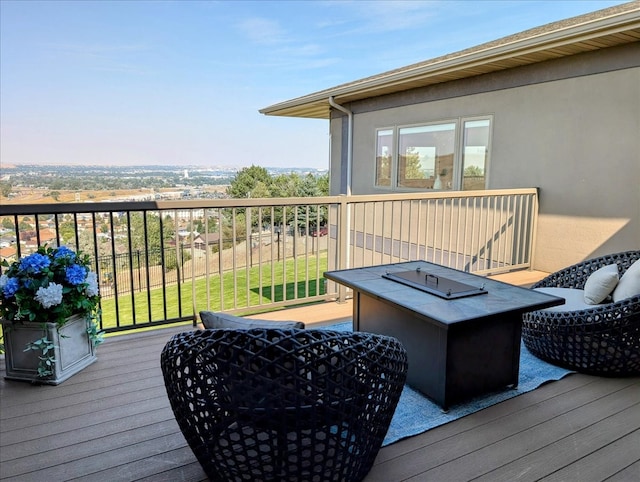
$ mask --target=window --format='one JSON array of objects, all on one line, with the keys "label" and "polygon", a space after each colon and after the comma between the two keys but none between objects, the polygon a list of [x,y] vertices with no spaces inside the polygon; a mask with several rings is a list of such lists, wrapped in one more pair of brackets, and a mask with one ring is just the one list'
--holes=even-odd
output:
[{"label": "window", "polygon": [[377,130],[376,166],[376,186],[390,187],[391,183],[393,142],[393,129]]},{"label": "window", "polygon": [[[398,189],[469,190],[486,188],[486,172],[489,154],[491,127],[491,118],[466,118],[438,123],[381,129],[377,130],[375,186]],[[397,135],[397,148],[394,140]]]},{"label": "window", "polygon": [[462,168],[462,190],[472,190],[485,189],[486,183],[486,167],[489,149],[489,133],[490,123],[489,119],[465,121],[463,131]]},{"label": "window", "polygon": [[423,126],[400,128],[398,132],[399,139],[398,176],[397,186],[401,188],[442,189],[452,189],[455,136],[455,123],[446,123]]}]

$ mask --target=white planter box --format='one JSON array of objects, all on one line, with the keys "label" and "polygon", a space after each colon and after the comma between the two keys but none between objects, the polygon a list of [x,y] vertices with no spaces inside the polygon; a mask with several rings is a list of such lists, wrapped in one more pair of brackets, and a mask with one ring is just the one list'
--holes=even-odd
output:
[{"label": "white planter box", "polygon": [[[97,360],[93,344],[87,333],[87,320],[79,315],[73,315],[69,320],[59,331],[54,323],[44,323],[29,322],[9,324],[3,320],[3,330],[5,349],[6,378],[46,384],[57,385]],[[44,336],[46,330],[47,337],[56,346],[54,355],[56,362],[53,368],[54,373],[47,377],[38,377],[38,369],[40,351],[34,350],[24,351],[28,343],[38,340]]]}]

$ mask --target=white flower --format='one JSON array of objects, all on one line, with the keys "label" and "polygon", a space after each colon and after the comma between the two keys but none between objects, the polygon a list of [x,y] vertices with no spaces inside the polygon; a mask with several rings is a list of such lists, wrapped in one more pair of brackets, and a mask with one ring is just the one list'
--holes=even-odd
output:
[{"label": "white flower", "polygon": [[89,272],[85,281],[87,284],[85,291],[86,295],[90,297],[97,296],[99,293],[99,289],[97,275],[95,272]]},{"label": "white flower", "polygon": [[4,274],[0,276],[0,291],[2,290],[7,283],[9,279],[9,277],[5,274]]},{"label": "white flower", "polygon": [[63,286],[59,284],[55,283],[50,283],[47,288],[41,287],[36,292],[35,298],[45,309],[57,305],[61,303],[63,298]]}]

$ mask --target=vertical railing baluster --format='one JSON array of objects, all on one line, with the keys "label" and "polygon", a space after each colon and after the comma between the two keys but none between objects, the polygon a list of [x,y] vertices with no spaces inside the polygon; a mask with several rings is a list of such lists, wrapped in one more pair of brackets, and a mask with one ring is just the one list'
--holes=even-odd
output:
[{"label": "vertical railing baluster", "polygon": [[231,208],[231,217],[232,221],[231,223],[232,231],[231,235],[232,247],[232,269],[233,291],[233,301],[232,306],[235,310],[238,308],[237,297],[238,286],[237,267],[238,267],[237,260],[238,256],[237,249],[237,208]]},{"label": "vertical railing baluster", "polygon": [[463,236],[462,228],[463,218],[463,209],[462,207],[463,201],[462,197],[456,197],[455,200],[456,222],[454,248],[456,261],[455,265],[455,269],[461,269],[461,266],[464,265],[464,258],[462,254],[461,244]]},{"label": "vertical railing baluster", "polygon": [[247,305],[249,305],[250,295],[250,277],[252,262],[252,227],[251,223],[252,209],[251,207],[247,207],[244,212],[245,218],[245,267],[244,271],[245,275],[245,285],[244,290],[247,301]]},{"label": "vertical railing baluster", "polygon": [[223,256],[224,246],[224,230],[225,208],[218,208],[218,227],[219,231],[218,244],[218,256],[219,292],[219,310],[224,312],[225,306],[225,301],[224,278],[225,277]]},{"label": "vertical railing baluster", "polygon": [[[194,319],[194,325],[195,325],[197,305],[196,307],[196,286],[197,272],[195,252],[194,219],[194,211],[192,208],[189,212],[189,217],[190,231],[189,235],[190,245],[191,258],[190,262],[191,270],[191,294],[192,298],[191,302],[192,312]],[[182,317],[182,314],[179,316]]]},{"label": "vertical railing baluster", "polygon": [[[126,211],[127,227],[127,234],[128,256],[129,268],[130,290],[131,308],[133,324],[135,324],[136,318],[136,302],[134,285],[133,264],[133,258],[132,254],[133,250],[131,235],[131,211]],[[140,268],[138,265],[138,271]]]},{"label": "vertical railing baluster", "polygon": [[257,246],[258,260],[258,304],[263,306],[263,264],[262,241],[262,237],[263,233],[262,229],[263,223],[263,206],[258,207],[257,218],[258,240]]},{"label": "vertical railing baluster", "polygon": [[287,206],[282,205],[282,223],[281,227],[282,245],[282,261],[281,265],[282,273],[282,301],[288,301],[287,292],[287,220]]},{"label": "vertical railing baluster", "polygon": [[451,198],[446,201],[448,216],[447,215],[449,228],[448,231],[448,242],[447,246],[448,260],[447,266],[451,266],[456,264],[452,262],[452,241],[454,234],[453,230],[454,224],[453,220],[454,218],[454,198]]},{"label": "vertical railing baluster", "polygon": [[523,212],[523,196],[517,195],[515,197],[516,213],[516,217],[517,223],[513,223],[516,227],[516,231],[514,233],[514,264],[519,265],[521,264],[521,253],[520,244],[522,240],[523,226],[523,220],[522,216]]},{"label": "vertical railing baluster", "polygon": [[152,307],[151,286],[152,286],[151,279],[151,266],[149,260],[150,260],[150,256],[148,238],[147,211],[141,211],[140,213],[142,217],[142,223],[144,246],[145,271],[146,281],[147,310],[148,320],[150,323],[153,319]]},{"label": "vertical railing baluster", "polygon": [[425,200],[426,205],[425,222],[425,227],[424,231],[425,237],[425,261],[434,261],[434,249],[435,247],[432,238],[434,231],[434,221],[433,208],[434,200],[432,199]]},{"label": "vertical railing baluster", "polygon": [[[475,271],[474,269],[474,265],[477,265],[477,256],[478,258],[477,246],[474,244],[476,240],[476,232],[480,229],[476,229],[477,209],[478,202],[483,198],[473,198],[473,206],[472,219],[470,235],[471,242],[470,245],[470,252],[469,271],[471,272]],[[478,220],[478,227],[480,224],[480,220]]]},{"label": "vertical railing baluster", "polygon": [[115,245],[115,236],[113,211],[109,211],[109,227],[112,262],[112,289],[115,301],[115,307],[116,327],[120,327],[119,291],[119,283],[117,265],[117,253]]},{"label": "vertical railing baluster", "polygon": [[464,225],[462,239],[462,243],[463,265],[462,269],[464,270],[468,266],[468,262],[471,258],[472,252],[468,247],[467,242],[468,244],[469,220],[469,202],[470,198],[466,196],[465,200],[464,217]]},{"label": "vertical railing baluster", "polygon": [[167,318],[167,288],[166,272],[167,270],[165,256],[164,229],[164,222],[163,218],[162,211],[158,211],[159,225],[159,229],[160,235],[159,237],[160,247],[162,282],[162,297],[163,313],[166,320]]}]

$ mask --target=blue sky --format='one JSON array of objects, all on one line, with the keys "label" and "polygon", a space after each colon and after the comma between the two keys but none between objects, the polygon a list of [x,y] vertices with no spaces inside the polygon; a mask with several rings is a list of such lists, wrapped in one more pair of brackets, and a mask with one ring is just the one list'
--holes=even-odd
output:
[{"label": "blue sky", "polygon": [[329,151],[328,121],[264,116],[257,109],[285,100],[456,51],[540,25],[623,3],[619,1],[506,1],[258,1],[26,1],[0,0],[0,164],[41,163],[103,165],[139,165],[146,164],[220,166],[328,167]]}]

